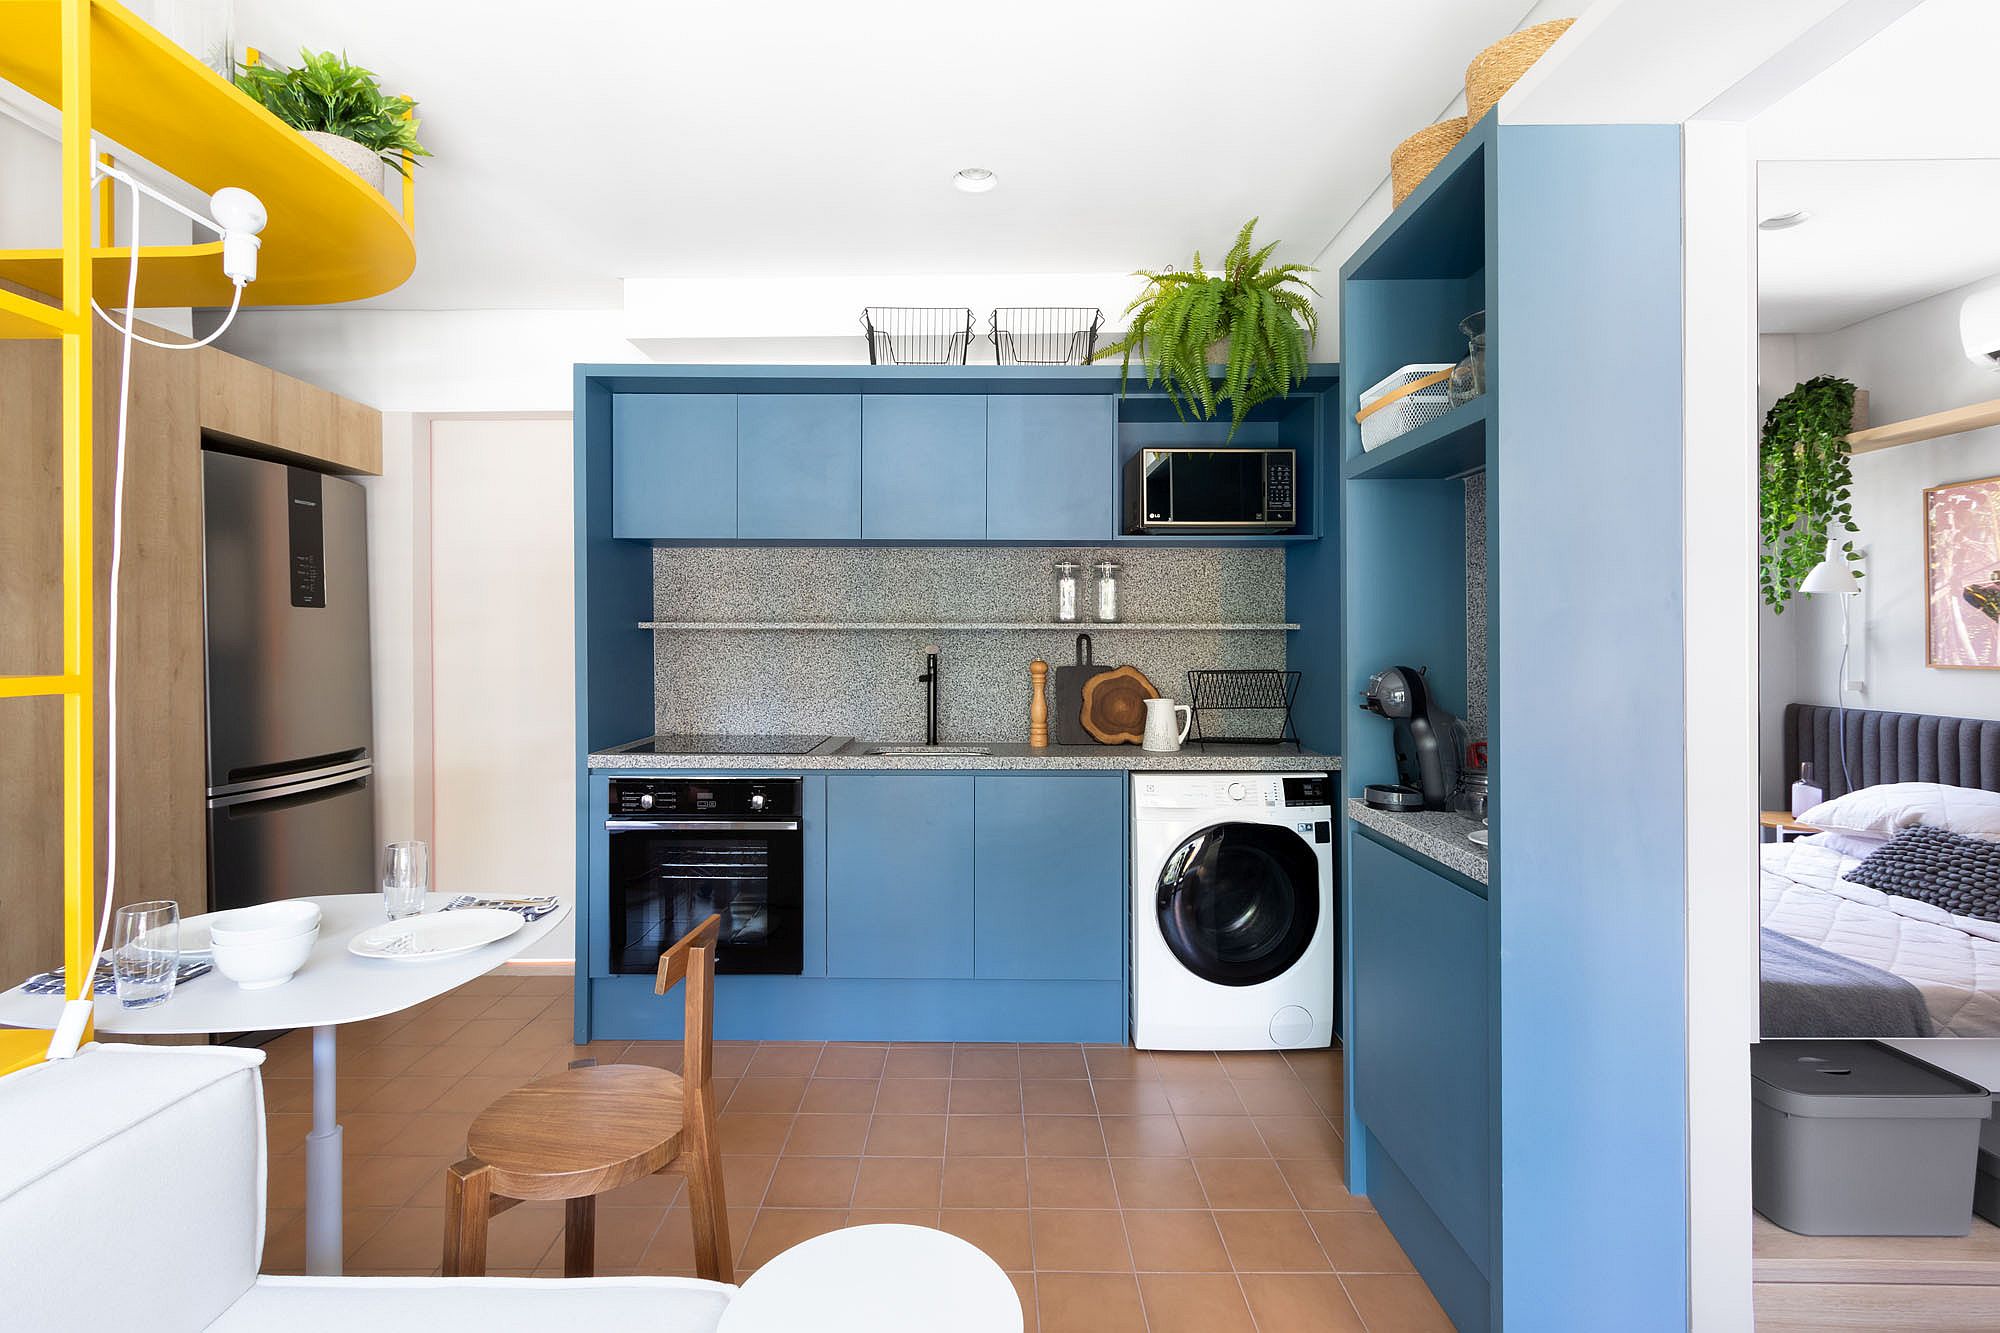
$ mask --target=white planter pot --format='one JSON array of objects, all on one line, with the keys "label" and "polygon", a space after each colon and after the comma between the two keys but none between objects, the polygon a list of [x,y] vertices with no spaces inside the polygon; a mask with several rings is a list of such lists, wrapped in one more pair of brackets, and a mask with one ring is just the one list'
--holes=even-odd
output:
[{"label": "white planter pot", "polygon": [[362,145],[340,136],[318,131],[302,131],[305,138],[319,147],[336,161],[378,191],[382,189],[386,167],[377,155]]}]

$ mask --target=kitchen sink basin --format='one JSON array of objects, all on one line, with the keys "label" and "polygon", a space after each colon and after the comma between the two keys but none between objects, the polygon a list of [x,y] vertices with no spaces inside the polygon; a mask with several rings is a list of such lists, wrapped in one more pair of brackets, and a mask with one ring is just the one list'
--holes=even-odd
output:
[{"label": "kitchen sink basin", "polygon": [[957,745],[888,744],[865,746],[864,753],[871,756],[899,757],[946,756],[984,756],[992,753],[991,746]]}]

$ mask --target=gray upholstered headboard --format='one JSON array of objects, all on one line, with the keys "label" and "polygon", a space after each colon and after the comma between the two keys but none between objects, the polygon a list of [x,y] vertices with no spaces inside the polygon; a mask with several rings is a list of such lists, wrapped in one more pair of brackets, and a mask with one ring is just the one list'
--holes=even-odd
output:
[{"label": "gray upholstered headboard", "polygon": [[[1801,763],[1812,763],[1816,780],[1829,799],[1857,788],[1893,782],[1930,782],[2000,791],[2000,722],[1882,711],[1848,709],[1843,712],[1832,707],[1792,703],[1785,710],[1782,777],[1787,787],[1798,777]],[[1838,755],[1843,748],[1846,760],[1844,772]]]}]

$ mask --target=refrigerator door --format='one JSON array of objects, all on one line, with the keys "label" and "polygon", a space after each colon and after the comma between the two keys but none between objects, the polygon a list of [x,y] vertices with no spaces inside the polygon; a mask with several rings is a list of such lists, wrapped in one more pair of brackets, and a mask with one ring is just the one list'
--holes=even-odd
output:
[{"label": "refrigerator door", "polygon": [[285,464],[213,452],[204,452],[204,555],[209,792],[223,794],[369,758],[372,726],[364,492],[355,481]]},{"label": "refrigerator door", "polygon": [[373,769],[342,768],[285,786],[214,798],[209,801],[209,909],[222,910],[287,898],[369,892],[379,889],[375,865]]}]

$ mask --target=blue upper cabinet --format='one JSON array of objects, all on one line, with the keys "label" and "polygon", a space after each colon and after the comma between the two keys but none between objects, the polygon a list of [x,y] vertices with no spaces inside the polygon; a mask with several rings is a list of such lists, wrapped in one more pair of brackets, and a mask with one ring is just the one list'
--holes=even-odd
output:
[{"label": "blue upper cabinet", "polygon": [[988,399],[980,394],[871,395],[862,397],[862,537],[880,540],[981,540],[987,536]]},{"label": "blue upper cabinet", "polygon": [[755,539],[856,539],[862,535],[862,441],[860,396],[852,394],[742,394],[737,398],[737,537]]},{"label": "blue upper cabinet", "polygon": [[976,779],[976,976],[983,978],[1090,980],[1122,979],[1125,930],[1125,775],[1121,773],[1020,773],[979,775]]},{"label": "blue upper cabinet", "polygon": [[1109,541],[1116,534],[1117,399],[1108,395],[994,395],[987,400],[986,501],[986,536],[991,540]]},{"label": "blue upper cabinet", "polygon": [[831,977],[956,979],[974,976],[974,778],[970,775],[832,773],[827,776],[826,909],[826,973]]},{"label": "blue upper cabinet", "polygon": [[619,394],[612,396],[613,536],[641,538],[733,538],[737,537],[737,400],[734,394]]}]

